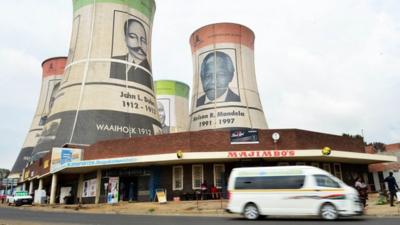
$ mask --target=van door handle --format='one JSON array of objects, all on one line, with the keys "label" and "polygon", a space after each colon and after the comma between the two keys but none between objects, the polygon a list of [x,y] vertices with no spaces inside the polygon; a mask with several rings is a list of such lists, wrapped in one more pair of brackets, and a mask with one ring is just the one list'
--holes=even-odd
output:
[{"label": "van door handle", "polygon": [[316,189],[313,191],[318,191],[316,192],[322,191],[320,189]]}]

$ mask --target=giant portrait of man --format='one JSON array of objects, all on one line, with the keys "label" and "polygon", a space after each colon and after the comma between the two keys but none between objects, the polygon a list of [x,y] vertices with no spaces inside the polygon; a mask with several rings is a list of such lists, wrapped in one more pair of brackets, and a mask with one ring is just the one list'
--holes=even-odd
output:
[{"label": "giant portrait of man", "polygon": [[157,100],[157,104],[159,113],[161,126],[162,134],[166,134],[170,133],[170,117],[169,119],[170,114],[169,107],[169,103],[167,99],[162,99],[164,100]]},{"label": "giant portrait of man", "polygon": [[[152,89],[153,85],[153,82],[151,74],[151,68],[149,64],[147,56],[148,52],[148,36],[145,27],[143,23],[137,19],[133,18],[129,18],[123,23],[124,41],[127,49],[127,53],[123,55],[112,56],[111,58],[117,60],[121,60],[125,62],[112,61],[110,69],[110,78],[130,81],[138,83],[148,87],[148,88]],[[117,31],[123,29],[116,29]],[[131,64],[124,63],[126,62]]]},{"label": "giant portrait of man", "polygon": [[200,76],[202,87],[204,94],[197,99],[196,103],[196,107],[216,102],[240,102],[240,96],[230,89],[230,84],[234,77],[235,72],[235,68],[233,62],[231,58],[227,53],[220,51],[214,51],[216,52],[211,52],[206,55],[201,64],[200,72]]}]

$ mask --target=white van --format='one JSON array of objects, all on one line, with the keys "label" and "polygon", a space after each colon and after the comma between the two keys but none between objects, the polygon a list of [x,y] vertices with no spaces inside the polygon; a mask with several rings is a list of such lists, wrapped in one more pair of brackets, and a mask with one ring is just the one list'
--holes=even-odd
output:
[{"label": "white van", "polygon": [[282,216],[289,216],[309,215],[320,216],[324,219],[329,220],[334,220],[341,216],[361,215],[363,212],[363,208],[359,200],[358,193],[355,189],[347,185],[329,173],[316,167],[306,166],[278,166],[274,167],[258,167],[236,168],[231,172],[228,184],[228,191],[229,201],[226,212],[243,214],[248,219],[253,220],[263,216],[271,215]]}]

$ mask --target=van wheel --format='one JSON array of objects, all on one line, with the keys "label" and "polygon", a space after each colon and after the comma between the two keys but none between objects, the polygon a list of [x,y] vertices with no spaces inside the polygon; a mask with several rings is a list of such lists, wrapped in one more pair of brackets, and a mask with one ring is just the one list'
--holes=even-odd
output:
[{"label": "van wheel", "polygon": [[259,212],[259,211],[256,205],[252,203],[248,203],[245,207],[244,210],[244,217],[249,220],[254,220],[258,219],[260,215]]},{"label": "van wheel", "polygon": [[326,204],[323,204],[320,210],[320,215],[322,219],[327,220],[336,220],[338,217],[338,212],[335,206],[329,203],[324,203]]}]

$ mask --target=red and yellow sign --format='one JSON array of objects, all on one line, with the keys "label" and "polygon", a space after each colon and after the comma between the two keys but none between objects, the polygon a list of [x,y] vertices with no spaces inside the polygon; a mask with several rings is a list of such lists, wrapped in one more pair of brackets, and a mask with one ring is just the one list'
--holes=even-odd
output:
[{"label": "red and yellow sign", "polygon": [[261,150],[257,151],[234,151],[228,152],[228,158],[264,158],[283,157],[291,157],[296,156],[296,151],[294,150]]}]

